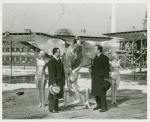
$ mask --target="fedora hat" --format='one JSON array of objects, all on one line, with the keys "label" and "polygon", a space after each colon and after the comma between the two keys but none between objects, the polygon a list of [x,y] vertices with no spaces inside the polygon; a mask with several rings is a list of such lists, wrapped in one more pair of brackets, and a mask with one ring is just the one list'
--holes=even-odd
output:
[{"label": "fedora hat", "polygon": [[49,90],[51,94],[56,95],[60,92],[60,87],[57,85],[50,85]]},{"label": "fedora hat", "polygon": [[104,86],[103,87],[105,91],[109,90],[111,85],[111,83],[110,82],[106,80],[104,83]]}]

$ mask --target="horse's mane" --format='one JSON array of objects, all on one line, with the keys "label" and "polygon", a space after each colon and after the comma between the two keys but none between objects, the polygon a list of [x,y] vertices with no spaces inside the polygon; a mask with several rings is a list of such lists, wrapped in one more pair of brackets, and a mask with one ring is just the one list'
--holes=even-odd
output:
[{"label": "horse's mane", "polygon": [[[70,45],[67,49],[66,54],[63,55],[63,61],[65,65],[67,65],[71,63],[71,67],[69,68],[73,69],[77,68],[80,64],[83,57],[82,54],[82,48],[83,47],[79,46]],[[75,58],[75,52],[77,56],[76,60]]]}]

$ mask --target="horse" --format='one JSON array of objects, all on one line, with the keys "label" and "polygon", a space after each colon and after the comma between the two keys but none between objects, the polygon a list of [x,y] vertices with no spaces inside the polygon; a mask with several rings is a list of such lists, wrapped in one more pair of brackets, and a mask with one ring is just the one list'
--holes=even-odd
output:
[{"label": "horse", "polygon": [[[86,108],[90,108],[89,99],[89,89],[85,87],[82,87],[78,86],[77,82],[79,71],[83,66],[88,65],[90,64],[90,60],[89,60],[85,60],[88,58],[89,59],[87,55],[87,58],[86,56],[83,52],[81,43],[75,43],[71,44],[67,49],[66,52],[62,57],[62,61],[64,65],[64,68],[66,80],[67,86],[70,91],[74,93],[74,96],[76,100],[68,104],[69,105],[75,105],[79,103],[81,103],[81,96],[80,92],[85,92],[86,98],[85,96],[85,101],[84,106],[85,104]],[[85,56],[86,58],[84,58]]]}]

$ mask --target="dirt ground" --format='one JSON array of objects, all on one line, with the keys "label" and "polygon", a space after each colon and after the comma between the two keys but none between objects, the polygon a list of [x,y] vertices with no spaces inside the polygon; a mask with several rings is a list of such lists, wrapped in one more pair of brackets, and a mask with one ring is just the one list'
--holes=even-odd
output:
[{"label": "dirt ground", "polygon": [[[120,104],[116,105],[111,105],[110,90],[107,93],[107,99],[108,111],[100,114],[99,110],[93,110],[93,109],[96,105],[95,98],[92,96],[90,96],[90,100],[91,108],[89,109],[85,109],[84,106],[75,106],[74,109],[71,107],[62,108],[62,104],[63,100],[64,99],[60,100],[59,105],[62,110],[58,113],[50,113],[48,110],[48,105],[44,108],[38,108],[38,94],[36,89],[34,88],[24,88],[26,89],[21,89],[10,91],[2,91],[3,95],[2,96],[3,98],[2,103],[3,101],[2,107],[3,105],[3,114],[2,118],[5,119],[147,119],[147,94],[143,93],[139,90],[120,89],[118,92],[117,102]],[[24,91],[24,95],[19,96],[15,94],[20,91]],[[48,94],[48,89],[46,89],[46,98]]]}]

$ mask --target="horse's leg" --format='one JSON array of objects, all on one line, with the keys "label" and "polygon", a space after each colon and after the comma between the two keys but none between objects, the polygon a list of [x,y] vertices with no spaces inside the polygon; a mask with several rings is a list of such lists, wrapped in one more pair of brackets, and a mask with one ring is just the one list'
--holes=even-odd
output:
[{"label": "horse's leg", "polygon": [[[66,84],[68,85],[66,85],[70,92],[71,90],[72,92],[71,82],[70,84],[68,72],[65,71]],[[68,105],[67,100],[67,94],[65,92],[64,97],[64,107],[66,107]]]},{"label": "horse's leg", "polygon": [[76,100],[70,103],[69,105],[73,105],[77,104],[81,102],[81,97],[80,99],[81,95],[80,97],[79,86],[75,83],[78,81],[74,81],[76,82],[71,84],[73,85],[74,96]]},{"label": "horse's leg", "polygon": [[75,74],[76,76],[76,80],[75,85],[76,83],[76,88],[77,88],[79,92],[85,92],[85,101],[84,105],[88,108],[90,108],[89,99],[89,89],[87,88],[78,86],[77,82],[79,70],[81,67],[82,65],[82,63],[78,69]]},{"label": "horse's leg", "polygon": [[90,108],[89,99],[89,89],[87,88],[84,90],[86,91],[85,96],[86,94],[86,100],[85,104],[87,108]]},{"label": "horse's leg", "polygon": [[80,94],[77,90],[75,93],[74,91],[75,95],[74,96],[76,100],[68,104],[69,105],[75,105],[81,102],[80,98]]},{"label": "horse's leg", "polygon": [[90,108],[89,99],[89,89],[84,87],[80,87],[80,92],[85,92],[85,103],[84,104],[86,108]]},{"label": "horse's leg", "polygon": [[69,74],[70,73],[66,73],[66,76],[67,86],[70,91],[72,91],[73,87],[72,88],[72,83],[70,83]]}]

